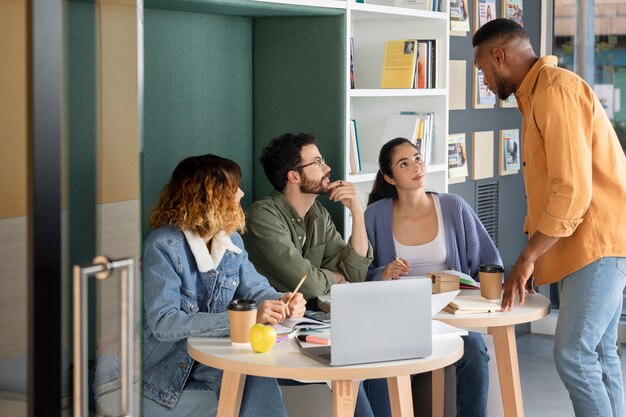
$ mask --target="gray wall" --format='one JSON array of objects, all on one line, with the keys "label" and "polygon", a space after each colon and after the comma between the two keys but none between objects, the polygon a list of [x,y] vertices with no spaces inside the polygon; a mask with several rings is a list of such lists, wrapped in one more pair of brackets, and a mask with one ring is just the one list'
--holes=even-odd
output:
[{"label": "gray wall", "polygon": [[[476,185],[498,181],[499,188],[498,248],[503,259],[506,275],[508,273],[527,240],[522,231],[526,208],[524,185],[521,170],[517,175],[498,176],[498,158],[499,130],[507,129],[521,129],[522,116],[516,108],[500,108],[498,104],[492,109],[472,109],[472,91],[473,51],[471,40],[474,29],[474,14],[475,0],[470,0],[468,4],[472,31],[465,37],[451,36],[450,49],[450,60],[467,60],[466,110],[450,111],[449,133],[465,133],[467,154],[470,174],[464,183],[449,185],[449,192],[461,195],[474,209],[476,205]],[[475,181],[471,180],[471,169],[474,157],[471,144],[472,132],[494,130],[494,177]],[[525,0],[524,5],[524,26],[529,34],[535,53],[539,54],[541,7],[540,2]],[[502,17],[501,2],[497,1],[497,16]]]}]

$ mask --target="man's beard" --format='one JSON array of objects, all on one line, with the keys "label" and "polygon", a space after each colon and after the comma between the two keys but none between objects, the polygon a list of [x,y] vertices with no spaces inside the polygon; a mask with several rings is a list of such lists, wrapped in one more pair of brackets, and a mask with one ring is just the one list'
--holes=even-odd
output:
[{"label": "man's beard", "polygon": [[498,73],[494,71],[494,77],[496,81],[496,94],[500,100],[505,100],[515,92],[515,89]]},{"label": "man's beard", "polygon": [[324,177],[318,181],[310,180],[307,178],[306,174],[303,174],[303,180],[300,186],[300,192],[302,193],[315,194],[319,195],[329,193],[329,190],[327,186],[323,184],[323,181],[329,177],[328,175]]}]

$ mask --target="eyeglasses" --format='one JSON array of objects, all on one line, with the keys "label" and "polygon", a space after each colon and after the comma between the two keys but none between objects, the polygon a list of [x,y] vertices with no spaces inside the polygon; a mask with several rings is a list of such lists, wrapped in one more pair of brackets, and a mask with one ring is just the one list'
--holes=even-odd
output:
[{"label": "eyeglasses", "polygon": [[295,169],[301,169],[311,165],[317,165],[320,169],[324,166],[326,165],[325,160],[323,157],[321,157],[310,163],[302,165],[295,167]]}]

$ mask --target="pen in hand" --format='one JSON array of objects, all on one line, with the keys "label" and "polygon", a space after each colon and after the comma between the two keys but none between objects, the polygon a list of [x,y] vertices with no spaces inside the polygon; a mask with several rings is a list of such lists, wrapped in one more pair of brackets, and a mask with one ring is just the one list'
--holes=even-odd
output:
[{"label": "pen in hand", "polygon": [[408,268],[410,267],[404,262],[404,261],[399,258],[395,256],[394,255],[394,260],[401,264],[403,267]]},{"label": "pen in hand", "polygon": [[305,281],[307,277],[306,273],[301,279],[294,290],[293,291],[291,296],[286,303],[287,308],[293,299],[297,293],[304,281]]}]

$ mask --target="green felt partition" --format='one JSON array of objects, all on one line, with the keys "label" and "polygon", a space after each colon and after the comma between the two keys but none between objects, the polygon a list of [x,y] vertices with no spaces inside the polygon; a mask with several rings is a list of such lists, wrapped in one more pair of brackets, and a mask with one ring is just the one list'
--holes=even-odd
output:
[{"label": "green felt partition", "polygon": [[[273,137],[283,132],[295,130],[312,132],[318,135],[320,148],[336,172],[342,172],[344,159],[345,67],[345,17],[339,9],[319,10],[322,16],[308,16],[312,8],[298,8],[300,16],[278,17],[250,17],[147,8],[144,15],[144,130],[142,160],[142,188],[143,236],[148,232],[147,221],[149,212],[176,164],[184,157],[209,152],[233,159],[241,165],[244,176],[241,187],[246,194],[241,204],[246,208],[252,201],[268,194],[271,190],[258,161],[260,149]],[[293,7],[268,3],[263,13],[258,2],[240,1],[228,2],[229,6],[254,5],[256,15],[293,13]],[[227,2],[203,1],[177,1],[173,5],[197,6],[199,10],[223,10],[217,7]],[[337,204],[331,204],[330,210],[337,223],[338,229],[342,230],[342,208]],[[166,5],[152,0],[146,6],[160,7]],[[228,11],[247,11],[235,8]]]},{"label": "green felt partition", "polygon": [[[345,163],[344,141],[345,133],[345,45],[345,16],[317,16],[313,17],[299,17],[255,18],[254,26],[254,200],[270,194],[273,188],[266,178],[258,161],[262,148],[273,138],[285,132],[303,132],[316,134],[318,141],[318,147],[332,169],[331,179],[341,179]],[[332,215],[338,230],[343,230],[343,206],[323,198],[323,202]]]},{"label": "green felt partition", "polygon": [[244,174],[242,189],[247,193],[244,202],[251,202],[252,145],[252,22],[251,18],[146,9],[144,17],[144,131],[142,161],[142,193],[143,231],[146,236],[148,214],[177,163],[187,156],[212,153],[232,159],[239,163]]},{"label": "green felt partition", "polygon": [[[68,198],[67,203],[69,228],[69,265],[90,263],[96,251],[96,221],[97,165],[96,146],[97,142],[96,87],[96,35],[95,4],[68,2],[67,15],[67,52],[66,56],[67,92],[67,132]],[[71,271],[66,271],[69,277]]]}]

